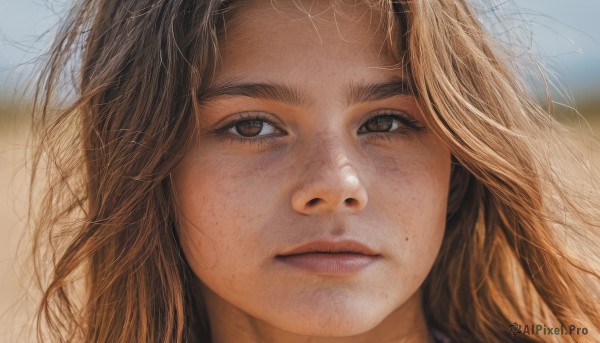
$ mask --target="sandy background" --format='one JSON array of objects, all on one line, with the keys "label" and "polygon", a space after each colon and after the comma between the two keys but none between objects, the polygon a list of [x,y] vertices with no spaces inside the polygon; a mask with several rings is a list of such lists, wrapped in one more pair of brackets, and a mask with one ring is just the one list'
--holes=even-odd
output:
[{"label": "sandy background", "polygon": [[0,342],[27,342],[31,340],[26,337],[25,332],[31,332],[26,325],[30,321],[33,306],[33,302],[26,286],[29,282],[28,277],[23,271],[27,269],[26,265],[28,256],[27,241],[22,241],[26,220],[26,206],[29,174],[25,166],[27,137],[27,125],[0,122]]},{"label": "sandy background", "polygon": [[[31,284],[31,275],[26,274],[29,249],[28,240],[21,240],[25,232],[26,214],[26,205],[29,173],[25,164],[28,129],[28,125],[24,123],[15,123],[0,116],[0,343],[19,342],[32,342],[27,333],[31,331],[30,324],[36,296],[35,292],[28,291],[26,286]],[[600,130],[600,116],[592,116],[589,121],[598,137]],[[596,154],[595,158],[596,168],[600,165],[600,155]]]}]

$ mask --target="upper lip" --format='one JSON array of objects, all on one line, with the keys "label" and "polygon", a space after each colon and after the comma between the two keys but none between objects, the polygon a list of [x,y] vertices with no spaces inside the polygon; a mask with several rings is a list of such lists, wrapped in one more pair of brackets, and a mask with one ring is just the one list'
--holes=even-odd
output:
[{"label": "upper lip", "polygon": [[286,256],[310,253],[350,253],[374,256],[380,255],[375,251],[362,243],[352,240],[331,241],[323,240],[318,240],[299,245],[278,255],[279,256]]}]

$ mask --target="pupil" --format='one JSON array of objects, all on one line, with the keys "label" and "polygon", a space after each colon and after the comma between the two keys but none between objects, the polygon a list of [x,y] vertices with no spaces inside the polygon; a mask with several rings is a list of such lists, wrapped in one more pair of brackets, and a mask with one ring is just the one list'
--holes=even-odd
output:
[{"label": "pupil", "polygon": [[258,135],[261,131],[263,126],[263,122],[262,121],[250,120],[245,120],[247,121],[242,121],[236,124],[235,126],[238,133],[242,136],[246,137],[250,137]]},{"label": "pupil", "polygon": [[378,117],[370,119],[367,123],[367,129],[370,131],[381,132],[388,131],[392,128],[393,122],[393,118],[389,116],[380,116],[382,117]]}]

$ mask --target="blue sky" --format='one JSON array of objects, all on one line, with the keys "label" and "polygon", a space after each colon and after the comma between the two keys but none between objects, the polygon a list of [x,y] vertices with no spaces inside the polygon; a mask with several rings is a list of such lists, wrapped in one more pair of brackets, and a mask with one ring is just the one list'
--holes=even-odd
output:
[{"label": "blue sky", "polygon": [[[596,19],[600,12],[600,0],[478,0],[479,5],[490,13],[492,7],[506,20],[508,26],[518,32],[518,36],[527,42],[531,34],[535,42],[532,47],[541,61],[561,77],[563,83],[575,91],[583,91],[591,95],[600,94],[600,20]],[[52,29],[70,1],[28,0],[0,0],[0,88],[6,94],[18,89],[31,70],[29,61],[41,53],[48,44],[49,35],[39,38],[43,34]]]}]

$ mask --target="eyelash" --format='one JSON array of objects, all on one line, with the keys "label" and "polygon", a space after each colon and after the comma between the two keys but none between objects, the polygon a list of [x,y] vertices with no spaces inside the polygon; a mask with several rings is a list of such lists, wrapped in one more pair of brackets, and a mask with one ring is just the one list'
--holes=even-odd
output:
[{"label": "eyelash", "polygon": [[[270,135],[258,138],[252,137],[243,138],[243,136],[232,134],[227,132],[241,122],[248,121],[260,121],[272,126],[277,132],[285,134],[285,131],[279,128],[277,124],[267,118],[267,114],[263,112],[244,112],[237,114],[238,118],[220,128],[210,131],[217,137],[223,141],[243,144],[256,145],[270,144],[278,141],[279,135]],[[361,136],[367,134],[368,141],[384,139],[390,142],[399,140],[403,137],[425,131],[426,129],[423,125],[408,115],[402,112],[393,110],[377,110],[371,114],[359,128],[360,131],[370,120],[379,117],[391,117],[400,122],[400,127],[394,131],[382,132],[371,132],[357,133]]]},{"label": "eyelash", "polygon": [[285,133],[283,130],[279,129],[278,125],[267,119],[267,115],[263,112],[244,112],[237,114],[237,119],[222,127],[211,131],[216,137],[225,142],[231,142],[238,143],[242,145],[248,144],[251,145],[273,144],[279,137],[271,135],[258,138],[249,137],[245,138],[240,137],[227,132],[237,124],[244,121],[252,121],[252,120],[264,122],[274,127],[277,131]]}]

